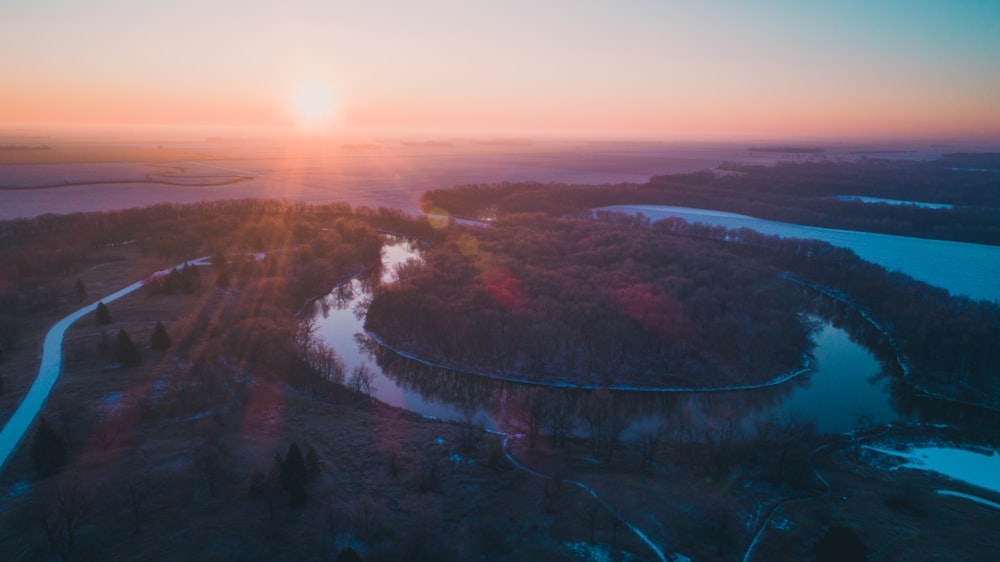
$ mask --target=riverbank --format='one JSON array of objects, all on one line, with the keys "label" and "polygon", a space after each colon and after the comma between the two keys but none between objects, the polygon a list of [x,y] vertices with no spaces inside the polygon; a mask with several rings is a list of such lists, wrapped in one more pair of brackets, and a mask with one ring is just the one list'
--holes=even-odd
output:
[{"label": "riverbank", "polygon": [[803,357],[803,366],[799,369],[786,373],[765,382],[746,385],[732,385],[721,387],[656,387],[610,384],[606,385],[578,384],[567,382],[547,382],[529,378],[525,373],[503,374],[465,369],[429,360],[390,344],[373,331],[365,329],[366,334],[382,347],[397,355],[417,362],[427,366],[493,380],[550,388],[588,390],[600,390],[673,393],[702,392],[720,392],[759,389],[777,386],[812,371],[808,357]]},{"label": "riverbank", "polygon": [[895,360],[906,384],[920,396],[928,398],[995,412],[1000,412],[999,407],[986,402],[974,402],[935,392],[915,381],[911,375],[912,368],[892,333],[877,321],[865,310],[840,293],[815,284],[800,280],[788,274],[783,274],[782,278],[788,281],[811,289],[827,297],[835,300],[847,306],[859,314],[865,321],[886,338],[886,341],[895,353]]}]

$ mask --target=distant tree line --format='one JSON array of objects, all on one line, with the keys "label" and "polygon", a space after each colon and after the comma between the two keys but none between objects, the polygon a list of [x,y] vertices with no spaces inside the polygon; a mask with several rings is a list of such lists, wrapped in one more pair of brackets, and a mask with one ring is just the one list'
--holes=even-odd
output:
[{"label": "distant tree line", "polygon": [[[955,154],[930,162],[898,161],[871,159],[855,163],[831,162],[786,163],[773,166],[732,166],[729,175],[704,172],[653,177],[647,183],[594,186],[534,183],[479,184],[427,191],[420,202],[424,210],[438,208],[458,216],[487,220],[503,214],[537,212],[560,216],[589,214],[592,208],[622,204],[659,204],[723,210],[765,219],[832,228],[1000,245],[1000,225],[995,216],[1000,206],[1000,155],[990,154],[975,155]],[[835,199],[842,194],[955,205],[949,209],[932,209],[909,205],[875,204]]]},{"label": "distant tree line", "polygon": [[7,144],[3,145],[0,145],[0,150],[7,151],[45,150],[52,150],[52,147],[48,145],[34,145],[12,144]]}]

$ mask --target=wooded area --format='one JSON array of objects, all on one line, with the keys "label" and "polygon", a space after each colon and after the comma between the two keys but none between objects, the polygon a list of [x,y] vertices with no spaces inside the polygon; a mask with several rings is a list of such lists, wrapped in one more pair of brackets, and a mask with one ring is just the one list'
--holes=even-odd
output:
[{"label": "wooded area", "polygon": [[803,300],[769,263],[738,255],[727,246],[598,222],[535,216],[506,218],[492,228],[458,232],[425,253],[425,264],[410,263],[399,269],[399,282],[377,293],[368,312],[368,328],[395,345],[462,370],[508,375],[548,383],[693,388],[759,384],[803,366],[812,327],[803,314]]}]

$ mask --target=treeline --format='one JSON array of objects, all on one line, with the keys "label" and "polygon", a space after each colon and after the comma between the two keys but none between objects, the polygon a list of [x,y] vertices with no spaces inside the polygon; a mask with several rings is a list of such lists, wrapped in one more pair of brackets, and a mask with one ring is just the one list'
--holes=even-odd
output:
[{"label": "treeline", "polygon": [[[540,212],[558,216],[586,214],[595,207],[622,204],[659,204],[723,210],[760,218],[807,225],[968,242],[1000,245],[1000,223],[995,216],[1000,203],[1000,158],[996,155],[958,155],[929,162],[870,160],[854,163],[812,162],[733,168],[730,174],[701,173],[655,176],[645,183],[599,186],[529,183],[474,185],[428,191],[422,198],[423,209],[439,208],[456,215],[490,220],[507,213]],[[875,204],[835,199],[843,194],[956,205],[949,209],[931,209],[908,205]]]},{"label": "treeline", "polygon": [[35,151],[42,150],[52,150],[52,147],[48,145],[34,145],[12,144],[6,144],[4,145],[0,145],[0,150],[5,151],[26,151],[31,150]]},{"label": "treeline", "polygon": [[399,282],[378,291],[368,311],[367,327],[393,345],[461,370],[486,372],[553,383],[691,388],[757,384],[801,367],[804,355],[809,351],[811,326],[800,313],[804,305],[800,292],[790,290],[773,265],[731,252],[731,248],[710,242],[693,242],[655,231],[643,231],[597,222],[535,216],[507,217],[493,228],[456,232],[424,254],[425,263],[408,263],[398,270]]},{"label": "treeline", "polygon": [[[845,301],[866,314],[885,334],[886,343],[895,347],[908,368],[907,382],[930,393],[963,402],[1000,410],[1000,349],[994,343],[1000,335],[1000,307],[992,303],[951,295],[946,291],[858,258],[852,251],[814,240],[793,239],[764,235],[749,229],[729,229],[670,218],[652,224],[653,231],[702,240],[715,240],[733,247],[734,252],[766,259],[798,280]],[[599,216],[607,221],[643,226],[642,221],[631,216],[608,213]]]},{"label": "treeline", "polygon": [[[0,221],[0,247],[7,251],[29,242],[35,244],[42,242],[74,242],[91,246],[144,243],[147,250],[177,253],[193,246],[217,246],[239,240],[248,252],[257,249],[274,233],[262,232],[248,232],[235,224],[260,222],[265,216],[281,220],[285,217],[309,217],[313,223],[343,217],[355,217],[380,228],[397,230],[408,235],[433,238],[435,229],[423,219],[411,217],[401,210],[383,207],[373,208],[362,206],[352,208],[348,203],[313,204],[284,200],[254,199],[233,199],[180,204],[163,203],[131,209],[58,215],[46,214],[31,218],[22,218]],[[206,233],[221,237],[221,241],[204,240],[199,244],[197,235]],[[179,229],[194,226],[194,234]]]},{"label": "treeline", "polygon": [[[135,245],[144,254],[173,262],[208,255],[263,252],[275,248],[294,249],[300,263],[324,255],[327,262],[340,264],[356,261],[356,251],[377,258],[377,240],[371,237],[373,227],[431,240],[437,236],[435,229],[425,220],[410,217],[397,209],[354,207],[344,203],[317,205],[286,201],[243,199],[183,204],[162,204],[127,210],[42,216],[0,222],[0,248],[5,258],[0,264],[0,314],[17,315],[56,308],[74,302],[74,288],[69,277],[89,263],[94,252],[117,245]],[[317,285],[309,279],[310,271],[296,277],[306,288]],[[364,238],[367,248],[356,246]]]}]

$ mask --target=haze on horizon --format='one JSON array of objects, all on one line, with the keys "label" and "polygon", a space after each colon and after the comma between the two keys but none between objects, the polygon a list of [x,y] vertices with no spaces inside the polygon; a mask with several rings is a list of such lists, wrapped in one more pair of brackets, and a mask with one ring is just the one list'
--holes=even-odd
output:
[{"label": "haze on horizon", "polygon": [[681,140],[761,138],[871,138],[1000,139],[1000,3],[990,0],[953,2],[847,1],[818,4],[780,0],[692,3],[627,0],[622,2],[510,0],[502,3],[426,0],[420,3],[385,0],[366,2],[291,0],[280,2],[150,0],[145,2],[36,0],[5,3],[0,16],[0,129],[54,126],[252,126],[326,135],[391,129],[500,134],[553,134]]}]

